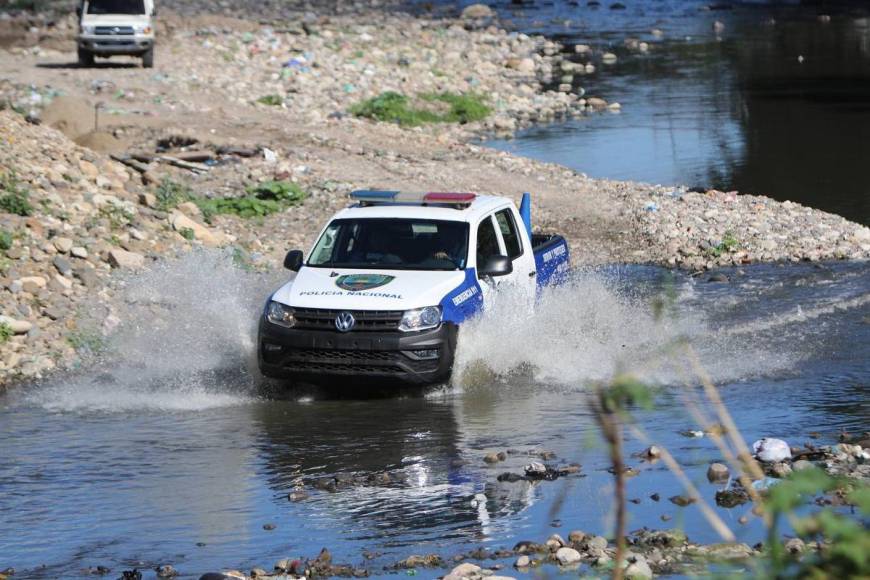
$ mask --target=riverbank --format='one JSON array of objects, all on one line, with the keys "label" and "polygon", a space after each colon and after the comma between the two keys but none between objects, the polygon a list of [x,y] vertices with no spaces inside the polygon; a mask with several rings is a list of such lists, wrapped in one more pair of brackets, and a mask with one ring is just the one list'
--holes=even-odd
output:
[{"label": "riverbank", "polygon": [[[650,263],[698,271],[765,261],[870,259],[870,230],[834,215],[761,197],[594,179],[557,165],[537,162],[468,143],[480,133],[510,132],[523,125],[564,115],[599,114],[595,105],[573,93],[543,90],[559,67],[555,42],[499,30],[485,13],[458,20],[427,20],[398,13],[306,14],[301,20],[261,23],[214,15],[183,17],[165,11],[154,70],[139,69],[137,61],[113,60],[89,69],[75,66],[72,16],[60,16],[0,52],[0,98],[10,109],[0,112],[0,171],[8,204],[1,215],[0,306],[5,327],[0,383],[37,377],[73,364],[123,319],[123,306],[115,303],[113,285],[127,271],[137,271],[202,245],[233,248],[249,268],[277,268],[287,249],[309,246],[322,223],[346,202],[346,192],[363,187],[473,191],[518,197],[524,190],[534,192],[533,222],[542,230],[562,232],[570,242],[574,264]],[[474,94],[492,111],[481,121],[403,126],[356,117],[354,106],[389,91],[407,96],[413,105],[443,114],[445,105],[428,96]],[[272,214],[260,210],[275,188],[295,196]],[[84,311],[100,310],[101,329],[83,329],[79,322]],[[215,201],[244,197],[257,208],[246,212],[239,203]]]}]

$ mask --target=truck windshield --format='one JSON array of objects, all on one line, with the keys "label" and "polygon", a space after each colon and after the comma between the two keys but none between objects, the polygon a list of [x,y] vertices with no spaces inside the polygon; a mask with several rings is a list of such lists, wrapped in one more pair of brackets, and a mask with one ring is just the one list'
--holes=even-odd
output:
[{"label": "truck windshield", "polygon": [[141,15],[145,14],[144,0],[88,0],[86,14],[118,14]]},{"label": "truck windshield", "polygon": [[362,219],[337,219],[330,223],[316,244],[307,265],[315,267],[336,267],[366,269],[459,270],[464,268],[467,261],[469,224],[463,222],[435,220],[411,219],[366,218]]}]

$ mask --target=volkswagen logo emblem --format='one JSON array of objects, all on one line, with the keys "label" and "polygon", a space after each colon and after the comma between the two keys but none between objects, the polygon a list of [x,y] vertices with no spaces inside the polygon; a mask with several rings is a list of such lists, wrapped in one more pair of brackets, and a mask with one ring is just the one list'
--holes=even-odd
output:
[{"label": "volkswagen logo emblem", "polygon": [[342,312],[336,316],[335,321],[335,325],[337,329],[341,332],[347,332],[353,329],[355,323],[355,319],[353,315],[349,312]]}]

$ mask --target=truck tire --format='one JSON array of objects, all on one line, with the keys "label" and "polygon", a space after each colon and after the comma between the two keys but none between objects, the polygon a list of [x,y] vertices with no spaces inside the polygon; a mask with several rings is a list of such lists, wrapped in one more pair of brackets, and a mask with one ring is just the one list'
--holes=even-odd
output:
[{"label": "truck tire", "polygon": [[78,62],[79,66],[84,67],[92,67],[94,64],[94,54],[82,48],[78,48]]},{"label": "truck tire", "polygon": [[142,54],[142,64],[143,68],[153,68],[154,64],[154,48],[153,46],[146,51],[146,52]]}]

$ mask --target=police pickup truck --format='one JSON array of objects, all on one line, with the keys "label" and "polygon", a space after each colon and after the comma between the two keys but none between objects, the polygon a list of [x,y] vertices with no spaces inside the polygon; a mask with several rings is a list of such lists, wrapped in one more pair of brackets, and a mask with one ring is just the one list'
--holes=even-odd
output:
[{"label": "police pickup truck", "polygon": [[524,194],[519,211],[509,198],[462,193],[414,193],[369,190],[350,193],[353,205],[337,213],[326,225],[306,258],[299,249],[287,253],[283,266],[297,274],[268,298],[258,328],[258,364],[265,376],[324,384],[339,378],[417,384],[435,384],[447,381],[452,371],[458,331],[463,322],[481,313],[497,288],[511,287],[529,297],[530,308],[542,288],[564,281],[569,268],[568,246],[562,236],[531,234],[529,194]]}]

